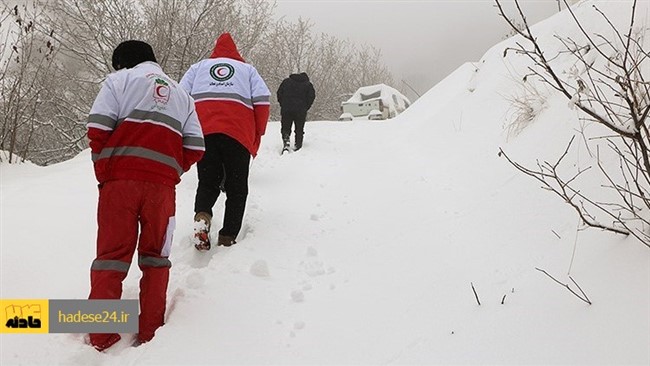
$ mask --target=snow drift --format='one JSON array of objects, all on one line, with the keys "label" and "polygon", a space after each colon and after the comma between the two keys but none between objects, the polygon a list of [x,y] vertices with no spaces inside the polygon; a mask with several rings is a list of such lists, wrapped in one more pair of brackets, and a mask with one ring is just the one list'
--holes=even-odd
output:
[{"label": "snow drift", "polygon": [[[581,230],[575,212],[529,178],[521,175],[497,154],[500,146],[522,162],[558,155],[572,134],[580,116],[549,90],[542,90],[547,105],[518,136],[509,136],[506,128],[511,107],[506,97],[517,92],[526,61],[523,57],[502,58],[503,49],[517,40],[513,38],[493,47],[479,62],[464,65],[393,120],[382,122],[355,121],[346,123],[324,121],[307,123],[304,147],[301,151],[280,157],[279,123],[271,123],[258,157],[252,163],[250,194],[243,232],[235,246],[198,254],[190,244],[193,196],[197,181],[194,169],[185,175],[177,190],[177,228],[173,251],[166,323],[151,342],[135,349],[128,346],[129,336],[103,355],[84,344],[84,335],[1,335],[1,364],[9,364],[493,364],[650,364],[650,251],[633,239],[593,230]],[[88,150],[71,160],[45,169],[29,165],[1,165],[1,298],[84,298],[88,295],[89,267],[94,255],[96,191]],[[583,1],[575,7],[587,28],[599,30],[591,5],[596,4],[622,25],[628,10],[621,3]],[[552,47],[555,31],[577,36],[578,32],[563,12],[534,27],[542,42]],[[594,304],[585,304],[535,268],[543,269],[565,282],[571,274]],[[124,298],[137,298],[139,272],[134,265],[125,283]],[[590,163],[579,156],[571,156],[576,165]],[[220,198],[214,213],[222,212],[224,198]],[[644,3],[640,11],[647,16],[649,7]]]}]

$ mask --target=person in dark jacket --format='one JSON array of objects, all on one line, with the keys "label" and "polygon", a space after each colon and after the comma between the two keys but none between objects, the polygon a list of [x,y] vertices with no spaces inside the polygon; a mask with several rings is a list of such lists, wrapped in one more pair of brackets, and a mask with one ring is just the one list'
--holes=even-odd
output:
[{"label": "person in dark jacket", "polygon": [[303,72],[298,74],[291,74],[288,78],[284,79],[277,91],[277,98],[281,108],[281,133],[285,151],[289,148],[292,126],[295,122],[295,141],[294,150],[299,150],[302,146],[303,142],[304,128],[307,112],[311,107],[315,98],[315,90],[306,73]]}]

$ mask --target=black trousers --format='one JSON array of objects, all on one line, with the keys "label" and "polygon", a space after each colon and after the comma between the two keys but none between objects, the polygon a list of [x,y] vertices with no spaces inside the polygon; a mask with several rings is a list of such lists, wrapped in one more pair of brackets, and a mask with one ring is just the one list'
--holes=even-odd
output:
[{"label": "black trousers", "polygon": [[198,177],[199,181],[195,201],[194,213],[203,212],[213,215],[212,209],[220,194],[220,185],[224,183],[226,198],[223,226],[218,234],[236,237],[241,228],[248,194],[248,183],[250,154],[246,148],[233,138],[223,134],[211,134],[204,137],[206,150],[204,156],[197,164]]},{"label": "black trousers", "polygon": [[307,111],[293,111],[281,110],[281,133],[284,139],[290,137],[292,130],[292,124],[296,123],[295,124],[295,142],[301,145],[303,140],[304,130],[304,124],[305,126]]}]

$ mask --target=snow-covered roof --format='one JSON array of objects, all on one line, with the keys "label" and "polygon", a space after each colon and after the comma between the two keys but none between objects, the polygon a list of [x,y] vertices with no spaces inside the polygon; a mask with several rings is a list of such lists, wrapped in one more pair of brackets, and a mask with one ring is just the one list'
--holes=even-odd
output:
[{"label": "snow-covered roof", "polygon": [[[391,96],[396,95],[399,103],[403,103],[405,100],[409,105],[410,103],[409,99],[400,92],[394,88],[384,84],[378,84],[359,88],[345,103],[359,103],[370,100],[381,99],[385,105],[394,105],[395,101]],[[402,106],[403,109],[405,106]]]}]

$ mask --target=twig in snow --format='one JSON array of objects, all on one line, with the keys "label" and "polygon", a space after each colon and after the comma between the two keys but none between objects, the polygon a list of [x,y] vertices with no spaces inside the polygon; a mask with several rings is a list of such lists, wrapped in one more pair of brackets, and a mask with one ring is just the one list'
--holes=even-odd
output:
[{"label": "twig in snow", "polygon": [[573,278],[570,275],[569,277],[571,281],[572,281],[582,294],[586,300],[587,303],[592,304],[591,302],[588,298],[586,294]]},{"label": "twig in snow", "polygon": [[581,300],[591,305],[592,303],[588,298],[584,292],[576,282],[569,276],[571,280],[578,288],[582,294],[582,296],[570,288],[569,285],[561,282],[544,270],[536,267],[535,269],[543,273],[560,285],[564,287],[573,294]]},{"label": "twig in snow", "polygon": [[475,296],[477,302],[479,306],[481,305],[480,301],[474,286],[472,282],[471,281],[471,286]]}]

